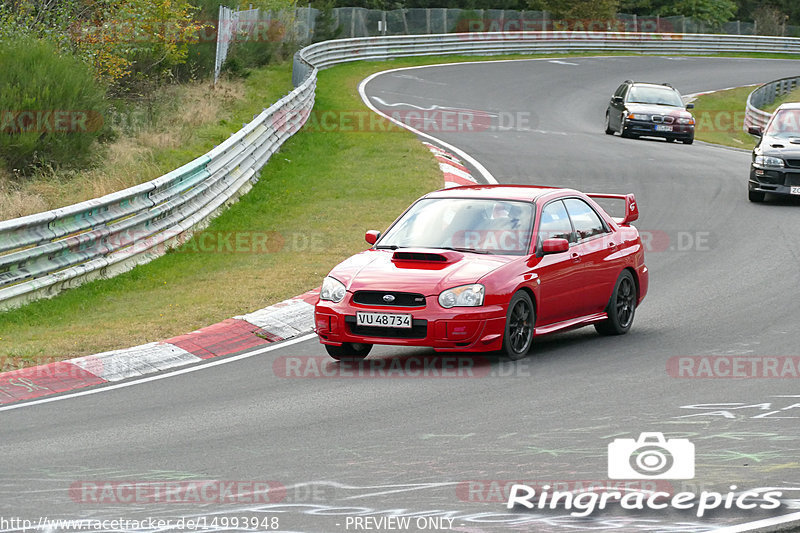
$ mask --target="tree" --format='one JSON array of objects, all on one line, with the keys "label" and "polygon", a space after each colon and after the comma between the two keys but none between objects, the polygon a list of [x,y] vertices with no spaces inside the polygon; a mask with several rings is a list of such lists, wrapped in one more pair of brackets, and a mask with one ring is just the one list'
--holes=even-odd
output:
[{"label": "tree", "polygon": [[203,29],[203,24],[194,19],[197,9],[187,0],[66,0],[45,2],[34,0],[6,0],[0,3],[0,38],[30,36],[54,43],[60,50],[72,52],[94,67],[97,76],[113,83],[123,83],[136,73],[156,77],[169,73],[170,69],[186,60],[187,45],[196,40],[199,31]]},{"label": "tree", "polygon": [[314,31],[312,41],[317,42],[338,38],[342,32],[342,29],[336,22],[333,11],[334,5],[334,0],[319,0],[314,3],[314,7],[319,10],[315,20]]},{"label": "tree", "polygon": [[613,19],[617,12],[619,5],[619,0],[528,0],[528,9],[543,11],[548,11],[553,18],[564,19],[593,19],[598,20]]},{"label": "tree", "polygon": [[732,0],[678,0],[674,1],[663,2],[666,4],[659,7],[655,14],[668,16],[673,15],[681,15],[692,18],[697,21],[714,26],[718,26],[725,22],[732,20],[737,8],[736,3]]},{"label": "tree", "polygon": [[682,15],[713,26],[717,26],[732,19],[737,12],[741,3],[749,0],[721,0],[621,0],[619,8],[621,12],[647,16],[656,15],[667,16]]}]

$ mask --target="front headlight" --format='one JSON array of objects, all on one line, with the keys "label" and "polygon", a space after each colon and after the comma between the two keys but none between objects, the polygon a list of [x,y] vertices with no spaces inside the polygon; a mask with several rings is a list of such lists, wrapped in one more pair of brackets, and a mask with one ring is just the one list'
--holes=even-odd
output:
[{"label": "front headlight", "polygon": [[754,164],[758,166],[773,167],[784,167],[784,162],[781,158],[760,155],[755,157]]},{"label": "front headlight", "polygon": [[649,120],[649,115],[645,114],[628,113],[627,117],[628,119],[639,120],[645,120],[643,121]]},{"label": "front headlight", "polygon": [[438,302],[443,308],[462,307],[477,307],[483,304],[485,289],[483,285],[479,284],[470,284],[449,289],[444,291],[439,295]]},{"label": "front headlight", "polygon": [[676,121],[677,124],[686,125],[691,125],[695,124],[695,122],[693,118],[678,118]]},{"label": "front headlight", "polygon": [[344,285],[333,277],[325,277],[323,281],[320,293],[320,299],[331,301],[335,303],[341,302],[344,298],[346,294],[346,289]]}]

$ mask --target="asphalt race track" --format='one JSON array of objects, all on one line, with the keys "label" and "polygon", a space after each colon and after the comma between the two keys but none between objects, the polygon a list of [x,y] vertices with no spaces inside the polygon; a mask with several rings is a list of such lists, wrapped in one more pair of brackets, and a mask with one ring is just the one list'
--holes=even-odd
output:
[{"label": "asphalt race track", "polygon": [[[800,201],[747,202],[748,153],[699,143],[693,145],[604,135],[603,113],[610,95],[622,80],[668,81],[685,94],[765,81],[798,74],[799,62],[776,60],[642,57],[606,57],[485,63],[406,70],[380,75],[365,86],[373,104],[389,113],[445,107],[485,114],[492,125],[479,131],[427,131],[473,156],[500,182],[566,186],[594,192],[635,192],[642,214],[636,225],[647,237],[651,287],[628,336],[599,338],[592,327],[537,340],[532,355],[514,364],[495,357],[479,357],[459,376],[345,376],[314,337],[293,342],[229,362],[117,389],[0,412],[0,516],[33,520],[63,518],[144,520],[102,529],[106,531],[188,531],[177,526],[158,526],[146,519],[205,518],[209,531],[247,531],[232,518],[275,519],[280,531],[314,532],[363,531],[626,531],[701,532],[800,511],[800,394],[797,377],[692,379],[671,376],[667,369],[683,356],[800,356],[800,268]],[[695,446],[695,478],[641,486],[695,492],[780,488],[786,501],[777,511],[721,509],[700,518],[692,511],[606,509],[581,518],[565,510],[506,510],[504,486],[510,481],[578,487],[607,481],[607,447],[615,438],[635,438],[642,432],[664,432],[668,438],[688,438]],[[157,500],[153,495],[126,501],[119,491],[92,492],[91,486],[118,487],[120,482],[201,484],[204,479],[238,483],[240,500],[232,503]],[[377,347],[366,361],[405,362],[433,356],[430,350]],[[270,483],[281,490],[244,497],[247,482]],[[409,529],[395,529],[387,517],[413,516]],[[300,377],[286,377],[288,367],[300,360]],[[22,531],[11,523],[0,531]]]}]

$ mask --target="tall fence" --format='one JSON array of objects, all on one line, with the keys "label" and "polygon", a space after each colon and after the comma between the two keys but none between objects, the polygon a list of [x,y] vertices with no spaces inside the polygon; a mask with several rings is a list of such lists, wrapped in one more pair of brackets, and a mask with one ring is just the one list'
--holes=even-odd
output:
[{"label": "tall fence", "polygon": [[767,52],[800,53],[800,39],[774,37],[608,32],[501,32],[377,37],[326,41],[307,46],[294,56],[293,81],[296,88],[219,146],[184,166],[150,182],[96,199],[47,212],[0,222],[0,308],[14,307],[34,299],[53,295],[61,290],[98,277],[108,277],[153,259],[201,228],[228,203],[247,190],[257,178],[257,172],[290,136],[304,124],[313,106],[318,70],[335,64],[360,60],[378,60],[409,56],[460,54],[482,55],[541,52],[546,53],[623,51],[641,53],[690,54],[724,52]]},{"label": "tall fence", "polygon": [[750,127],[764,128],[771,117],[772,113],[762,110],[771,104],[778,98],[792,91],[800,86],[800,76],[794,77],[784,78],[767,83],[757,88],[748,96],[743,127],[744,131],[748,131]]},{"label": "tall fence", "polygon": [[[612,19],[560,19],[545,11],[489,9],[423,8],[381,10],[352,7],[333,8],[331,14],[334,22],[332,28],[318,28],[320,10],[311,7],[297,8],[290,12],[273,12],[254,9],[236,12],[221,6],[217,34],[217,52],[215,64],[215,81],[233,43],[273,39],[305,44],[330,38],[333,34],[341,38],[347,38],[475,32],[482,33],[492,32],[509,33],[540,31],[653,33],[677,33],[743,35],[768,35],[800,37],[800,26],[776,25],[770,28],[758,26],[755,22],[733,21],[717,26],[709,25],[686,16],[641,16],[619,13]],[[278,25],[281,31],[274,31]]]},{"label": "tall fence", "polygon": [[800,36],[800,26],[780,25],[772,28],[760,27],[754,22],[733,21],[717,26],[711,25],[683,16],[641,16],[619,13],[613,19],[564,19],[556,17],[546,11],[487,9],[423,8],[390,10],[386,11],[352,7],[341,7],[332,11],[341,36],[350,38],[375,36],[470,32],[564,31],[601,31],[671,33],[707,33],[741,35],[774,34],[778,36]]}]

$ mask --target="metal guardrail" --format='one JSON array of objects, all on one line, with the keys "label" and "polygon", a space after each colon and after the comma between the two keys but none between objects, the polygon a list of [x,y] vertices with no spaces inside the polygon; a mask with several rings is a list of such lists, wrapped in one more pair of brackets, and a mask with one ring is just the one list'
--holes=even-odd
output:
[{"label": "metal guardrail", "polygon": [[308,46],[295,54],[293,76],[296,89],[263,112],[241,130],[207,154],[153,181],[86,202],[22,218],[0,222],[0,308],[16,307],[36,298],[52,296],[61,290],[98,277],[108,277],[158,256],[201,227],[227,204],[249,189],[258,171],[281,145],[304,124],[313,106],[318,69],[356,60],[383,60],[400,57],[438,55],[485,55],[531,53],[602,52],[616,51],[659,54],[692,54],[759,51],[766,52],[800,53],[800,38],[688,34],[558,31],[390,36],[325,41]]},{"label": "metal guardrail", "polygon": [[61,290],[98,277],[109,277],[159,256],[169,248],[186,240],[191,233],[200,229],[225,206],[250,189],[258,171],[288,138],[302,126],[314,103],[316,78],[309,78],[289,94],[258,115],[248,124],[210,152],[167,174],[149,182],[95,199],[51,211],[0,222],[0,308],[16,307],[34,299],[52,296]]},{"label": "metal guardrail", "polygon": [[602,52],[616,51],[658,54],[701,54],[746,52],[800,53],[800,38],[700,34],[606,32],[549,31],[545,32],[509,32],[395,36],[375,37],[326,41],[310,45],[296,54],[304,61],[299,65],[295,62],[296,71],[292,78],[296,84],[308,74],[308,65],[323,68],[344,62],[362,60],[382,60],[400,57],[434,55],[485,55],[531,53]]},{"label": "metal guardrail", "polygon": [[749,94],[747,101],[743,128],[745,132],[751,127],[765,128],[772,114],[763,110],[764,107],[772,103],[779,97],[799,87],[800,87],[800,76],[778,79],[762,85]]}]

